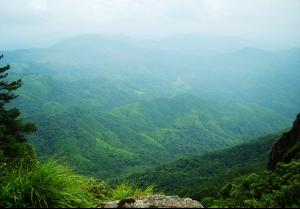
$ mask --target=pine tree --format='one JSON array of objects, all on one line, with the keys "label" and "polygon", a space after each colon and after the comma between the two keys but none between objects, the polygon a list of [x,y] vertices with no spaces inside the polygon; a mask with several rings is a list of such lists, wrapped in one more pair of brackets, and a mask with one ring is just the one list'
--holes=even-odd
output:
[{"label": "pine tree", "polygon": [[[24,123],[19,117],[21,113],[17,108],[12,108],[10,109],[5,106],[9,103],[18,97],[12,92],[21,87],[23,83],[22,83],[21,79],[15,81],[9,82],[7,79],[8,74],[7,72],[11,67],[8,65],[0,68],[0,151],[6,155],[12,155],[17,156],[22,153],[12,153],[15,152],[20,152],[20,150],[16,149],[13,150],[12,147],[16,147],[15,144],[25,144],[26,140],[24,135],[36,131],[36,126],[32,123]],[[0,61],[3,57],[3,55],[0,55]]]}]

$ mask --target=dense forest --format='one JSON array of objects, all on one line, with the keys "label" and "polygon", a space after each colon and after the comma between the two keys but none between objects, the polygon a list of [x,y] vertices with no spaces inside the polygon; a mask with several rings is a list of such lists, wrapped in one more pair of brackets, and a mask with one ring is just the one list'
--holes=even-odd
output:
[{"label": "dense forest", "polygon": [[245,175],[260,170],[266,169],[266,167],[272,144],[278,139],[282,132],[279,133],[268,135],[237,146],[221,150],[206,153],[202,155],[183,158],[146,171],[141,173],[137,173],[129,177],[129,181],[136,183],[142,183],[142,186],[154,184],[156,189],[168,193],[178,194],[182,196],[190,196],[196,199],[202,199],[208,196],[217,194],[226,183],[235,177]]},{"label": "dense forest", "polygon": [[197,156],[181,159],[138,174],[132,175],[128,180],[144,186],[148,184],[154,184],[159,191],[164,191],[168,193],[180,194],[182,196],[190,196],[201,201],[207,207],[266,207],[299,207],[300,201],[299,197],[300,185],[299,177],[300,173],[299,155],[300,141],[300,113],[296,119],[292,128],[287,131],[269,135],[234,147]]}]

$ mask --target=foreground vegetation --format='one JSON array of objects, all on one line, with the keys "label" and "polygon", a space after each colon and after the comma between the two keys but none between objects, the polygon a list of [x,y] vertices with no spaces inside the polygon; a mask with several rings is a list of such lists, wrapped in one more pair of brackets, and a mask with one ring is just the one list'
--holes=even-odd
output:
[{"label": "foreground vegetation", "polygon": [[300,206],[300,160],[295,160],[287,164],[280,163],[277,167],[275,171],[266,171],[257,173],[253,173],[245,176],[234,179],[232,183],[226,184],[220,191],[217,197],[207,198],[203,200],[204,205],[212,207],[223,207],[246,208],[299,208]]},{"label": "foreground vegetation", "polygon": [[133,186],[126,183],[122,183],[113,188],[110,187],[103,182],[98,182],[94,179],[75,174],[71,169],[64,165],[60,164],[54,160],[49,160],[48,162],[44,163],[37,162],[37,164],[29,166],[28,163],[22,161],[14,168],[2,164],[1,168],[0,187],[0,207],[11,208],[63,208],[94,207],[103,202],[123,199],[129,197],[145,196],[153,194],[153,188],[149,186],[146,190],[141,190]]},{"label": "foreground vegetation", "polygon": [[0,202],[2,207],[81,207],[87,207],[92,206],[94,201],[91,194],[87,193],[84,187],[86,179],[83,177],[76,175],[70,170],[68,168],[56,163],[55,161],[50,161],[44,164],[38,163],[37,165],[31,166],[27,165],[27,163],[23,162],[15,169],[9,168],[2,172],[1,181]]}]

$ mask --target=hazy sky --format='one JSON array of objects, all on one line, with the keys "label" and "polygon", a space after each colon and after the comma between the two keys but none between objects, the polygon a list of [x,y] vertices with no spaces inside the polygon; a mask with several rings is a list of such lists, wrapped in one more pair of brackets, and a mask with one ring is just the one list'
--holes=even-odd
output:
[{"label": "hazy sky", "polygon": [[71,36],[87,33],[120,34],[137,37],[162,37],[175,34],[199,33],[238,36],[244,38],[278,43],[278,45],[293,46],[300,46],[300,0],[0,0],[0,48],[17,48],[27,46],[37,46]]}]

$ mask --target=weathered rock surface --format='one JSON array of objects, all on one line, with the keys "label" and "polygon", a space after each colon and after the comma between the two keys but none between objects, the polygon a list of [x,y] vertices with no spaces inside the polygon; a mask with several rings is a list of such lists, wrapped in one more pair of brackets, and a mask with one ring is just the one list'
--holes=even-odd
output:
[{"label": "weathered rock surface", "polygon": [[154,195],[153,195],[151,196],[140,198],[131,198],[110,202],[106,203],[99,206],[97,207],[100,208],[203,208],[203,206],[197,201],[193,200],[189,198],[180,198],[177,196]]},{"label": "weathered rock surface", "polygon": [[269,162],[268,167],[269,170],[274,170],[277,164],[277,163],[281,162],[288,163],[294,158],[295,158],[300,151],[300,114],[298,114],[297,118],[293,125],[292,129],[286,133],[284,133],[280,139],[275,143],[273,144],[271,153],[270,154]]}]

